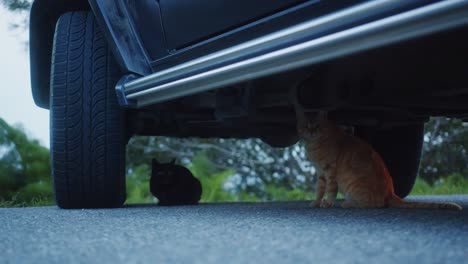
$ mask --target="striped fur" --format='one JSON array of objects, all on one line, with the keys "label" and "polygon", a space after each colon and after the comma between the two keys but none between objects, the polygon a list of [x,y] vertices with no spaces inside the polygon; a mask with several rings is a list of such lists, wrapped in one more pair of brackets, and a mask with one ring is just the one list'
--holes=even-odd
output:
[{"label": "striped fur", "polygon": [[334,205],[338,190],[345,195],[346,201],[341,205],[344,209],[353,207],[362,208],[384,208],[388,207],[401,208],[428,208],[461,210],[462,206],[452,203],[441,203],[407,202],[395,195],[392,178],[384,162],[378,153],[374,151],[371,145],[359,138],[348,134],[341,128],[325,118],[323,114],[310,116],[296,108],[298,133],[304,139],[309,157],[314,163],[320,172],[317,184],[317,197],[311,206],[329,207]]}]

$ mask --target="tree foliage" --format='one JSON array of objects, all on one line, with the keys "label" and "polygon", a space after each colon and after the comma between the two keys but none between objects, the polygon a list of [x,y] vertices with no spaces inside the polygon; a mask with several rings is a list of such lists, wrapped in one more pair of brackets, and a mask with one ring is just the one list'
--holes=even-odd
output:
[{"label": "tree foliage", "polygon": [[29,42],[27,38],[27,34],[23,34],[28,31],[29,23],[29,13],[33,0],[1,0],[0,5],[7,9],[10,12],[15,14],[9,21],[9,25],[11,29],[14,29],[16,33],[21,33],[16,37],[19,37],[21,43],[24,44],[24,47],[27,47]]},{"label": "tree foliage", "polygon": [[2,2],[3,6],[7,8],[9,11],[18,12],[29,11],[31,7],[32,1],[33,0],[2,0]]},{"label": "tree foliage", "polygon": [[7,124],[4,120],[0,118],[0,198],[9,199],[16,195],[18,199],[26,200],[38,194],[51,195],[50,161],[48,149],[40,145],[38,141],[29,138],[21,127],[13,127]]},{"label": "tree foliage", "polygon": [[423,149],[423,155],[420,168],[419,176],[424,179],[432,183],[442,175],[460,174],[468,178],[468,123],[464,123],[458,119],[453,119],[442,117],[433,118],[426,124],[425,131]]}]

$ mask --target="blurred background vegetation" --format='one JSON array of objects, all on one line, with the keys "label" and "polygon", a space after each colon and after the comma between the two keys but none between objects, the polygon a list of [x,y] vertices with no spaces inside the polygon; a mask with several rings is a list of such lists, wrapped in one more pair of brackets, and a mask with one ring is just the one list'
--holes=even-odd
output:
[{"label": "blurred background vegetation", "polygon": [[[299,143],[287,148],[273,148],[257,139],[210,139],[188,138],[181,139],[164,137],[133,137],[127,147],[127,203],[153,203],[158,201],[149,193],[149,183],[151,158],[155,157],[161,161],[168,161],[175,157],[178,163],[187,167],[202,183],[203,189],[202,202],[259,201],[296,200],[312,200],[314,195],[315,170],[307,159],[303,145]],[[37,140],[29,138],[20,125],[11,126],[0,118],[0,206],[26,206],[49,205],[54,203],[50,173],[50,160],[48,148],[41,146]],[[431,119],[426,125],[421,166],[416,184],[411,194],[468,194],[468,154],[468,125],[458,120],[440,117]]]},{"label": "blurred background vegetation", "polygon": [[[202,202],[236,201],[311,200],[314,196],[315,169],[306,157],[303,145],[299,143],[287,148],[279,149],[272,148],[258,139],[235,140],[231,139],[200,139],[194,138],[180,139],[161,137],[133,137],[127,148],[127,203],[152,203],[157,201],[149,193],[149,183],[151,158],[155,157],[162,161],[168,161],[175,157],[180,165],[187,166],[202,183],[203,187]],[[54,204],[50,171],[50,160],[48,148],[41,146],[37,140],[30,138],[21,126],[7,124],[0,116],[0,206],[21,206]],[[459,120],[440,117],[430,119],[426,126],[421,164],[418,178],[412,194],[468,194],[468,125]],[[28,15],[32,0],[0,0],[2,6],[16,15],[18,19],[11,22],[11,29],[27,30]]]}]

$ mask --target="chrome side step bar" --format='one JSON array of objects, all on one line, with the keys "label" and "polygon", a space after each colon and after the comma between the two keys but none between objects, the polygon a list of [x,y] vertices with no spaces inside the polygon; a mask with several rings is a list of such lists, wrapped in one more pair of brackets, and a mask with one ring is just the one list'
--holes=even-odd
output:
[{"label": "chrome side step bar", "polygon": [[[197,59],[144,77],[126,76],[121,79],[116,88],[119,100],[122,105],[129,107],[141,107],[196,93],[210,90],[261,77],[318,63],[335,58],[393,43],[468,24],[468,0],[448,0],[428,5],[341,31],[306,41],[302,43],[280,48],[274,51],[252,57],[248,54],[256,54],[266,48],[284,45],[296,39],[303,39],[357,20],[362,16],[366,16],[387,10],[404,1],[377,0],[350,8],[285,29],[277,32]],[[233,62],[227,65],[215,66],[227,61]],[[248,57],[237,62],[238,57]]]}]

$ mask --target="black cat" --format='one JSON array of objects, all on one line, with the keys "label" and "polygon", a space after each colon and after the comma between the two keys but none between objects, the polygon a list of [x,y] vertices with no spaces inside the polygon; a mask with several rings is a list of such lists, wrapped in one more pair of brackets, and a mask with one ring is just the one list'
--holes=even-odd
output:
[{"label": "black cat", "polygon": [[197,204],[201,197],[202,191],[202,187],[200,181],[192,175],[192,173],[186,168],[179,165],[175,165],[175,160],[168,163],[159,163],[156,159],[152,159],[152,170],[150,182],[150,191],[159,201],[159,205],[188,205]]}]

